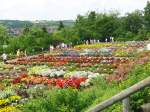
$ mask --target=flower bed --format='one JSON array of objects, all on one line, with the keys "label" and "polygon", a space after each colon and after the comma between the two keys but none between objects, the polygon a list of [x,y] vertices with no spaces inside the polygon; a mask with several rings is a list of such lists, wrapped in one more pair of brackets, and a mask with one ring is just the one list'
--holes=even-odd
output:
[{"label": "flower bed", "polygon": [[[48,90],[52,92],[54,88],[59,91],[67,90],[71,88],[71,89],[76,90],[80,93],[81,91],[85,92],[91,89],[96,88],[102,86],[107,89],[107,85],[96,85],[95,82],[96,80],[101,81],[105,81],[108,85],[115,81],[120,82],[128,78],[128,74],[133,68],[134,70],[135,65],[144,64],[149,60],[150,52],[144,52],[143,50],[139,50],[142,44],[134,44],[131,49],[132,44],[118,44],[106,43],[108,44],[96,45],[90,45],[89,50],[87,45],[85,50],[83,46],[80,46],[83,48],[78,50],[74,49],[76,52],[72,51],[72,53],[68,53],[67,52],[65,56],[61,51],[62,55],[51,55],[45,54],[22,58],[16,59],[12,61],[8,61],[9,64],[0,63],[0,93],[1,91],[0,100],[0,112],[5,112],[7,108],[16,109],[19,104],[24,104],[24,99],[30,99],[42,96],[44,92]],[[94,98],[98,96],[94,96],[95,91],[93,90],[92,96],[88,95],[88,97]],[[18,100],[16,101],[12,100],[13,98]],[[101,97],[105,92],[100,94]],[[102,78],[104,80],[99,80]],[[80,99],[81,101],[84,99]]]},{"label": "flower bed", "polygon": [[115,43],[117,44],[111,43],[102,43],[98,44],[92,44],[88,45],[82,44],[84,45],[78,45],[74,47],[79,49],[92,48],[98,48],[109,47],[113,47],[111,46],[116,47],[122,47],[127,46],[127,44]]},{"label": "flower bed", "polygon": [[17,108],[15,107],[18,107],[20,104],[20,102],[22,98],[19,96],[17,94],[14,90],[14,89],[8,87],[6,88],[2,91],[0,91],[1,95],[0,93],[0,112],[9,112],[16,111]]}]

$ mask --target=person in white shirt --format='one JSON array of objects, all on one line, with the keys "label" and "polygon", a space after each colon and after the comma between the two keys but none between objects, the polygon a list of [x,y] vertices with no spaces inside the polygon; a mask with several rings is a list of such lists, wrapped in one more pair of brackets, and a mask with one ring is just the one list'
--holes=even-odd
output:
[{"label": "person in white shirt", "polygon": [[7,54],[5,53],[4,54],[3,52],[2,57],[5,64],[7,60]]},{"label": "person in white shirt", "polygon": [[65,44],[63,42],[61,45],[61,48],[65,48]]},{"label": "person in white shirt", "polygon": [[114,42],[114,37],[112,37],[112,42]]},{"label": "person in white shirt", "polygon": [[49,48],[50,52],[54,50],[54,46],[52,45],[51,44]]},{"label": "person in white shirt", "polygon": [[114,42],[114,37],[110,37],[110,41],[113,42]]},{"label": "person in white shirt", "polygon": [[105,42],[107,42],[108,41],[106,37]]}]

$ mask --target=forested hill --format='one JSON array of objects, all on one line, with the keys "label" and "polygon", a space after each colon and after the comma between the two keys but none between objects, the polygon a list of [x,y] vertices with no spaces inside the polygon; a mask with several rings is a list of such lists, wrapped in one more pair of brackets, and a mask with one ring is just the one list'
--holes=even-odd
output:
[{"label": "forested hill", "polygon": [[[1,24],[8,28],[24,28],[26,26],[33,26],[44,27],[42,26],[47,27],[55,28],[58,27],[58,26],[60,22],[61,21],[49,21],[45,20],[37,21],[27,21],[13,20],[0,20],[0,24]],[[74,22],[73,20],[64,20],[62,21],[65,26],[72,26]]]}]

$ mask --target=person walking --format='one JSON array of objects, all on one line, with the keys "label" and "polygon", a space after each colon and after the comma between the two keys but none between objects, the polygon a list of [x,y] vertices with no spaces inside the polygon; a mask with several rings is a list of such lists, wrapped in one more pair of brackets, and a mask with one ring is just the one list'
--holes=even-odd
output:
[{"label": "person walking", "polygon": [[3,62],[6,63],[7,59],[7,54],[5,53],[2,54]]},{"label": "person walking", "polygon": [[19,48],[17,51],[17,55],[16,53],[17,57],[18,58],[19,58],[21,53]]},{"label": "person walking", "polygon": [[105,38],[105,42],[108,42],[108,40],[109,39]]},{"label": "person walking", "polygon": [[27,57],[27,53],[25,49],[24,54],[24,56]]}]

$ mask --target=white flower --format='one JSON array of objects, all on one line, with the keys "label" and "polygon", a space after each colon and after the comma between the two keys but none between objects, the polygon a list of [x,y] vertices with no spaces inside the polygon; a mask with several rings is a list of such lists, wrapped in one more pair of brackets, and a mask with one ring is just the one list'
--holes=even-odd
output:
[{"label": "white flower", "polygon": [[80,86],[85,87],[90,86],[90,79],[85,80],[87,81],[81,83]]}]

